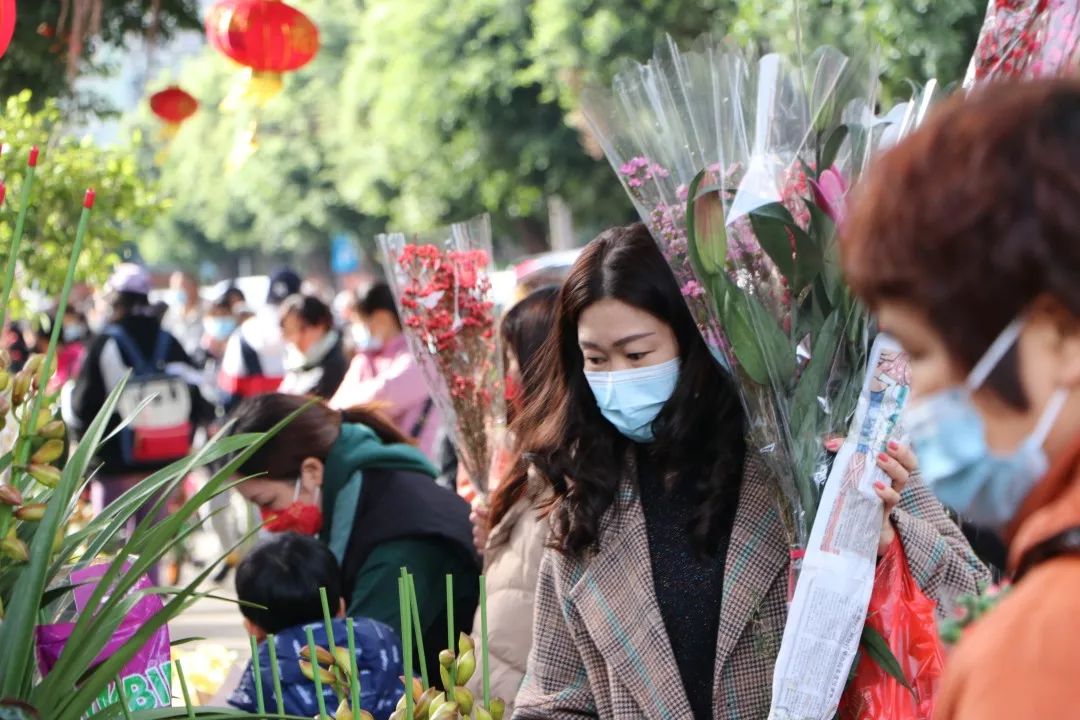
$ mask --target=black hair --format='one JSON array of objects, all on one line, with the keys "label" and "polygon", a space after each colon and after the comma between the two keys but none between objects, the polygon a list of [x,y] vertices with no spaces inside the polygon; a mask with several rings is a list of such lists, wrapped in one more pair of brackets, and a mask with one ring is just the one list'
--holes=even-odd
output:
[{"label": "black hair", "polygon": [[386,282],[378,282],[371,287],[360,300],[358,310],[361,316],[367,317],[379,310],[390,312],[394,317],[399,328],[402,327],[391,289]]},{"label": "black hair", "polygon": [[246,297],[240,288],[236,286],[228,286],[223,293],[221,300],[230,304],[234,302],[246,303]]},{"label": "black hair", "polygon": [[598,548],[601,520],[613,502],[629,461],[631,445],[603,416],[585,378],[583,356],[577,340],[578,322],[585,309],[601,299],[613,298],[649,313],[671,326],[679,347],[680,371],[676,389],[652,425],[655,439],[648,447],[651,462],[665,475],[672,474],[693,485],[698,510],[689,529],[696,549],[705,556],[718,552],[725,527],[724,518],[732,514],[738,499],[745,449],[743,414],[733,382],[710,353],[683,298],[674,275],[644,224],[607,229],[583,250],[559,292],[554,330],[542,350],[543,387],[515,425],[525,460],[532,463],[550,485],[554,494],[552,544],[570,557],[579,558]]},{"label": "black hair", "polygon": [[336,615],[342,596],[341,571],[337,561],[327,546],[315,538],[291,532],[274,535],[257,545],[240,563],[237,569],[235,582],[238,599],[245,603],[252,603],[262,607],[240,604],[242,615],[267,633],[278,633],[283,630],[321,620],[323,614],[319,588],[325,588],[331,613]]},{"label": "black hair", "polygon": [[286,299],[280,308],[280,316],[282,320],[289,315],[296,315],[305,325],[321,327],[328,329],[333,328],[334,320],[331,308],[317,297],[310,295],[293,295]]},{"label": "black hair", "polygon": [[520,367],[523,379],[535,377],[534,366],[553,325],[557,298],[559,290],[558,286],[548,286],[536,289],[508,310],[502,320],[500,333],[505,349],[513,352]]}]

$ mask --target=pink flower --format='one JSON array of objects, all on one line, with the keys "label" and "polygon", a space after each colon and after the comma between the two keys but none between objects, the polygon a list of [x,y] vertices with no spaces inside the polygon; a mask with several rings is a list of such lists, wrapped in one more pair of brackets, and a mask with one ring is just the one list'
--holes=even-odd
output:
[{"label": "pink flower", "polygon": [[840,171],[834,165],[821,172],[817,181],[810,180],[815,203],[838,225],[842,224],[846,215],[846,200],[847,184]]},{"label": "pink flower", "polygon": [[690,280],[681,289],[682,296],[696,299],[705,295],[705,289],[697,280]]}]

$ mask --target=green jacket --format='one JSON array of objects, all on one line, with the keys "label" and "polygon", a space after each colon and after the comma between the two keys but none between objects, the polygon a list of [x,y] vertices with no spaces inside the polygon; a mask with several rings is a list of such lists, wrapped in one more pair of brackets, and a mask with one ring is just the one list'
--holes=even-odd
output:
[{"label": "green jacket", "polygon": [[[446,574],[454,575],[454,630],[469,632],[477,603],[479,565],[472,547],[468,505],[456,494],[435,485],[436,470],[415,446],[383,443],[367,426],[346,424],[328,457],[324,469],[323,497],[324,525],[319,537],[326,542],[342,566],[349,615],[373,618],[401,631],[397,586],[402,566],[414,575],[425,659],[430,675],[438,676],[437,654],[448,645],[448,629],[445,584]],[[420,657],[418,643],[414,642],[417,662]]]}]

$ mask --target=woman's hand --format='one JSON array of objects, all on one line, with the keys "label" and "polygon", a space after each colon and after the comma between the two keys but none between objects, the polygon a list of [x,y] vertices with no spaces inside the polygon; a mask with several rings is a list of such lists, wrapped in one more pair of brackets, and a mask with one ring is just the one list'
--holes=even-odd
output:
[{"label": "woman's hand", "polygon": [[[878,557],[883,556],[896,537],[896,531],[890,516],[899,502],[901,494],[912,475],[917,472],[918,462],[911,448],[894,441],[888,441],[886,452],[879,453],[875,459],[876,463],[891,480],[891,484],[880,481],[874,483],[875,492],[883,502],[883,515],[882,528],[879,538]],[[826,448],[834,453],[843,445],[843,437],[826,441]]]},{"label": "woman's hand", "polygon": [[477,501],[473,506],[470,515],[470,520],[473,525],[473,537],[474,545],[478,553],[483,554],[487,544],[489,529],[489,511],[487,506],[481,501]]},{"label": "woman's hand", "polygon": [[896,533],[891,517],[892,512],[900,501],[901,493],[918,466],[916,458],[911,448],[894,441],[889,441],[886,452],[877,454],[877,464],[891,480],[891,486],[879,481],[874,484],[875,491],[883,502],[883,524],[878,547],[878,557],[883,556],[895,539]]}]

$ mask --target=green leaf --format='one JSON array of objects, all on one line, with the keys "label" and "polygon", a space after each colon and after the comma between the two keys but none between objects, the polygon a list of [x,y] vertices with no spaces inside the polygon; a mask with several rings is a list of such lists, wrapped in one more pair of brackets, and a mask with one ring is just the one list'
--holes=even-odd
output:
[{"label": "green leaf", "polygon": [[791,291],[797,295],[821,273],[824,260],[820,243],[797,225],[787,208],[782,203],[771,203],[755,209],[750,214],[751,224],[759,243],[791,285]]},{"label": "green leaf", "polygon": [[822,149],[820,163],[817,169],[818,174],[833,165],[841,147],[849,132],[848,126],[842,124],[833,129],[826,140]]},{"label": "green leaf", "polygon": [[907,690],[914,692],[902,669],[901,665],[890,649],[885,639],[875,629],[868,625],[864,625],[861,639],[861,643],[866,652],[866,656],[874,662],[885,672]]},{"label": "green leaf", "polygon": [[755,382],[762,386],[787,389],[794,375],[796,364],[795,352],[788,337],[770,314],[755,297],[748,295],[724,274],[720,273],[713,278],[715,297],[723,299],[720,305],[723,329],[742,370]]},{"label": "green leaf", "polygon": [[50,500],[44,516],[39,524],[30,547],[30,558],[20,577],[19,590],[13,597],[4,622],[0,626],[0,696],[20,697],[28,676],[33,670],[32,635],[36,622],[36,616],[45,586],[46,577],[56,533],[67,514],[71,499],[86,473],[94,450],[97,446],[113,413],[124,385],[121,381],[109,395],[61,474],[61,479]]},{"label": "green leaf", "polygon": [[705,281],[717,272],[706,265],[707,258],[703,258],[699,250],[696,238],[697,232],[694,209],[694,202],[702,182],[707,174],[707,170],[702,170],[694,177],[689,186],[685,220],[688,254],[694,272],[698,278]]}]

